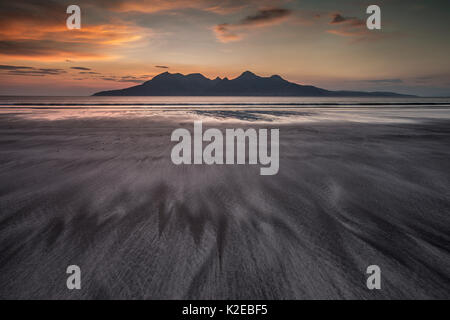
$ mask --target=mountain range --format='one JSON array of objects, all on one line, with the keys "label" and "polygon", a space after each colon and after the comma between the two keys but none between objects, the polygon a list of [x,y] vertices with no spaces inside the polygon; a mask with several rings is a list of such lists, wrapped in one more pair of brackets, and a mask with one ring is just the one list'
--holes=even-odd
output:
[{"label": "mountain range", "polygon": [[184,75],[177,73],[164,72],[156,76],[152,79],[139,85],[123,89],[97,92],[93,96],[292,96],[325,97],[408,97],[405,95],[389,92],[336,91],[332,91],[309,85],[302,85],[290,82],[277,75],[266,77],[260,77],[249,71],[245,71],[238,77],[234,79],[223,78],[209,79],[199,73]]}]

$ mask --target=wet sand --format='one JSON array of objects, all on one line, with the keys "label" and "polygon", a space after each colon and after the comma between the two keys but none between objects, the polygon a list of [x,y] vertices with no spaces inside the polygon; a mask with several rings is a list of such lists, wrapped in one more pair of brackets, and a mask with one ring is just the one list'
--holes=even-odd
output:
[{"label": "wet sand", "polygon": [[[259,176],[259,166],[175,166],[170,160],[170,133],[177,127],[192,128],[192,122],[151,117],[127,117],[69,118],[56,120],[32,119],[12,113],[0,116],[0,284],[0,299],[91,299],[95,298],[118,299],[412,299],[450,298],[450,120],[434,118],[409,122],[353,122],[344,120],[288,123],[276,121],[264,124],[241,121],[239,127],[280,128],[280,168],[277,176]],[[82,272],[82,290],[69,291],[66,287],[66,267],[72,264],[80,265]],[[366,267],[375,264],[382,269],[382,290],[366,289]],[[234,127],[228,123],[216,121],[211,126]]]}]

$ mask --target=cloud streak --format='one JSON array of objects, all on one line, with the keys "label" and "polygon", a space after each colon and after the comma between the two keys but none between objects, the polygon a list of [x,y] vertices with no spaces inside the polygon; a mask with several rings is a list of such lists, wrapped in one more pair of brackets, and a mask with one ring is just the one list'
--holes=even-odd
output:
[{"label": "cloud streak", "polygon": [[336,24],[341,24],[348,25],[356,27],[357,26],[365,26],[365,24],[364,20],[353,17],[345,17],[343,16],[339,13],[335,13],[333,14],[332,15],[332,19],[330,22],[331,25]]},{"label": "cloud streak", "polygon": [[92,69],[84,67],[83,67],[71,67],[71,69],[78,70],[88,71]]},{"label": "cloud streak", "polygon": [[20,66],[4,65],[0,65],[0,70],[11,70],[15,71],[20,70],[26,70],[33,69],[32,67]]},{"label": "cloud streak", "polygon": [[64,70],[57,68],[37,68],[25,66],[4,65],[0,65],[0,72],[4,72],[8,75],[29,76],[37,76],[56,75],[60,75],[68,72]]},{"label": "cloud streak", "polygon": [[246,26],[263,26],[270,25],[276,23],[290,15],[292,12],[291,10],[282,8],[271,8],[269,9],[264,9],[260,10],[254,15],[248,16],[241,21],[239,25]]},{"label": "cloud streak", "polygon": [[[147,80],[152,76],[146,75],[124,75],[120,76],[116,75],[107,75],[99,73],[100,72],[91,71],[91,68],[83,67],[75,66],[77,67],[70,67],[70,70],[75,70],[79,71],[78,74],[84,77],[75,77],[71,79],[76,80],[94,80],[109,81],[121,83],[134,83],[139,84]],[[65,74],[69,74],[66,70],[59,68],[40,68],[28,66],[4,65],[0,65],[0,74],[14,76],[27,76],[34,77],[41,76],[53,76]]]}]

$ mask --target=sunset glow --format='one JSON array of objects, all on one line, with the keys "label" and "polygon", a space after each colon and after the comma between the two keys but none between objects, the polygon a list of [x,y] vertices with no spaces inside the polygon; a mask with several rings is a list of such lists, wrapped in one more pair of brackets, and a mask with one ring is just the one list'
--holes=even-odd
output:
[{"label": "sunset glow", "polygon": [[345,90],[394,91],[402,93],[436,96],[450,95],[450,63],[448,57],[450,50],[448,39],[449,22],[446,17],[449,1],[378,1],[383,8],[383,31],[370,31],[365,26],[367,2],[361,1],[355,5],[354,1],[293,1],[285,0],[271,1],[197,0],[89,1],[81,0],[75,3],[81,7],[82,27],[79,31],[66,29],[67,7],[72,1],[47,2],[18,0],[12,3],[1,3],[0,11],[0,95],[30,94],[35,95],[89,95],[99,90],[122,88],[145,81],[162,72],[201,73],[210,78],[218,76],[233,78],[248,69],[258,74],[267,76],[278,74],[291,81],[303,84],[310,84],[333,90]]}]

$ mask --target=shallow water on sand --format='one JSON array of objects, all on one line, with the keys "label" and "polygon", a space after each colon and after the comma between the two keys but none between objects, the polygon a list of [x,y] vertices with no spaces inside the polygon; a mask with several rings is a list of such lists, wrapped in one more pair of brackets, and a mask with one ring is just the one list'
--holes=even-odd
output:
[{"label": "shallow water on sand", "polygon": [[134,97],[14,97],[0,96],[0,115],[14,114],[31,119],[42,119],[55,120],[81,118],[126,117],[145,117],[169,119],[185,119],[211,121],[277,122],[334,121],[381,122],[412,122],[427,119],[450,119],[450,98],[444,98],[328,98],[288,97]]}]

